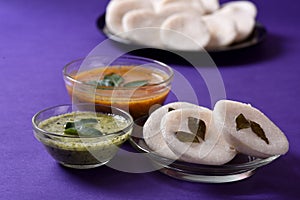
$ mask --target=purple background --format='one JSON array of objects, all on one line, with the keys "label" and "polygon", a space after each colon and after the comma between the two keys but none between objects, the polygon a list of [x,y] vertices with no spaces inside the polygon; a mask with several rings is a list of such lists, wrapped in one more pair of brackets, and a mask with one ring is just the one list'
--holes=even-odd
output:
[{"label": "purple background", "polygon": [[[300,3],[294,0],[276,1],[271,0],[255,1],[259,9],[258,20],[266,26],[269,32],[268,36],[263,44],[245,51],[219,56],[217,62],[224,81],[228,98],[251,103],[267,114],[286,134],[290,142],[290,149],[287,155],[283,156],[271,164],[260,169],[251,178],[238,182],[226,184],[205,184],[185,182],[170,178],[158,172],[139,174],[124,173],[105,167],[92,170],[72,170],[61,167],[51,158],[32,134],[31,117],[38,111],[47,107],[70,102],[62,78],[62,68],[69,61],[85,56],[105,38],[97,29],[95,19],[105,11],[107,0],[53,0],[49,1],[29,0],[0,1],[0,83],[1,87],[0,100],[1,109],[0,116],[0,199],[189,199],[295,199],[300,196],[299,188],[300,182],[300,137],[299,133],[300,127],[299,105],[300,99],[300,69],[299,64],[300,40],[299,13]],[[211,106],[205,85],[191,67],[172,63],[172,67],[188,77],[197,93],[201,105]],[[171,95],[167,101],[172,101]]]}]

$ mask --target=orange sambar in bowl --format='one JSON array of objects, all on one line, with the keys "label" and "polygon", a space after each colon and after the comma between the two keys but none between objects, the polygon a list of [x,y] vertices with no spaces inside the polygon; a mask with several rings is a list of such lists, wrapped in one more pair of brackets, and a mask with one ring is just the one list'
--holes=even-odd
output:
[{"label": "orange sambar in bowl", "polygon": [[[68,74],[69,79],[65,77],[66,87],[68,92],[72,98],[73,102],[80,103],[86,102],[87,103],[103,104],[120,108],[130,113],[135,119],[148,114],[150,109],[153,105],[162,105],[166,98],[170,90],[173,73],[172,69],[170,67],[170,74],[168,71],[159,69],[157,67],[149,65],[145,66],[142,65],[138,66],[125,66],[115,65],[117,66],[100,67],[80,72],[76,70],[76,74]],[[112,86],[98,85],[99,81],[102,82],[107,77],[113,75],[122,78],[122,83],[117,86]],[[134,82],[135,83],[146,82],[142,85],[129,84]]]}]

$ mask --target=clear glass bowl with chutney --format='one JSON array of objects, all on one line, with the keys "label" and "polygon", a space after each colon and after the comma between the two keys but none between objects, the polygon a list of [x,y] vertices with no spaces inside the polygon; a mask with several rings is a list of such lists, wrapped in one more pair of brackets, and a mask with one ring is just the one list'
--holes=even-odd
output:
[{"label": "clear glass bowl with chutney", "polygon": [[63,72],[64,79],[67,91],[72,98],[72,103],[86,103],[103,104],[120,108],[130,113],[134,119],[149,114],[149,111],[153,105],[162,105],[164,102],[171,88],[174,73],[171,67],[161,62],[145,58],[133,56],[123,56],[115,58],[108,56],[99,56],[95,57],[88,57],[84,59],[80,59],[69,63],[64,67]]},{"label": "clear glass bowl with chutney", "polygon": [[122,144],[128,139],[132,131],[133,124],[133,120],[131,116],[123,110],[116,108],[103,105],[87,104],[78,104],[76,105],[61,105],[45,109],[34,115],[32,119],[33,131],[36,138],[43,144],[50,155],[59,163],[67,167],[81,169],[94,168],[105,164],[113,158]]}]

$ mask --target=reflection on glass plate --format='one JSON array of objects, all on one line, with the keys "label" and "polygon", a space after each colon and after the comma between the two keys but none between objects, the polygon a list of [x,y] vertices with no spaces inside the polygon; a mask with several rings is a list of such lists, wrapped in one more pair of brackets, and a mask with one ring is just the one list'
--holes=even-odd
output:
[{"label": "reflection on glass plate", "polygon": [[135,121],[135,125],[134,130],[131,137],[129,141],[134,148],[139,152],[143,153],[147,153],[148,158],[150,159],[155,167],[159,168],[159,171],[167,175],[177,179],[196,182],[217,183],[223,183],[236,181],[245,179],[253,175],[256,169],[263,166],[268,164],[280,156],[273,156],[268,158],[262,159],[254,157],[241,154],[238,154],[233,160],[226,164],[219,166],[205,165],[189,163],[181,161],[174,161],[170,159],[166,158],[154,153],[147,145],[143,137],[142,131],[142,127],[146,120],[145,116]]},{"label": "reflection on glass plate", "polygon": [[[211,49],[206,49],[208,53],[228,52],[230,51],[243,49],[249,47],[256,45],[260,43],[264,40],[267,33],[266,29],[263,25],[258,22],[256,22],[254,29],[251,35],[246,39],[241,42],[232,44],[233,45],[228,46]],[[134,42],[127,39],[122,38],[115,35],[108,30],[105,24],[105,12],[104,14],[100,16],[97,20],[97,26],[99,30],[112,40],[122,45],[128,45],[133,46],[139,48],[152,48],[146,44],[138,44]],[[182,52],[186,52],[195,53],[195,51],[179,51]],[[167,50],[169,49],[165,49],[163,50]]]}]

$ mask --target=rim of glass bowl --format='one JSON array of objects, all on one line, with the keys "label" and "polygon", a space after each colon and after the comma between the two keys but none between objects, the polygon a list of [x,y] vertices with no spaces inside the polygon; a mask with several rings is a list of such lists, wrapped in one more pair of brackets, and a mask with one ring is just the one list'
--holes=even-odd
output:
[{"label": "rim of glass bowl", "polygon": [[[98,138],[105,137],[108,135],[96,136],[85,136],[79,135],[79,137],[78,136],[64,135],[51,132],[45,130],[40,128],[36,122],[36,119],[43,113],[52,109],[58,108],[64,106],[72,107],[72,104],[60,104],[62,105],[58,105],[50,107],[49,107],[38,112],[32,117],[32,123],[34,130],[45,135],[55,136],[60,137],[69,138]],[[134,122],[132,116],[123,110],[112,106],[108,106],[99,104],[94,104],[83,103],[79,104],[75,104],[81,106],[88,105],[99,106],[112,109],[112,110],[116,110],[121,113],[127,116],[126,117],[122,116],[129,122],[129,125],[122,129],[116,132],[115,132],[111,134],[117,135],[121,135],[129,131],[133,126]],[[53,115],[46,119],[45,120],[49,119],[50,118],[59,115]],[[106,113],[104,112],[94,112],[97,113]],[[70,113],[72,112],[67,112],[64,114]],[[77,111],[80,112],[86,112],[84,111]],[[61,115],[63,114],[58,114]]]},{"label": "rim of glass bowl", "polygon": [[[155,60],[142,57],[125,55],[127,56],[122,56],[115,59],[113,62],[119,59],[125,59],[130,60],[130,59],[142,61],[145,61],[151,64],[152,63],[153,63],[166,68],[170,73],[170,76],[168,73],[168,78],[165,80],[158,83],[151,84],[141,87],[152,87],[161,85],[165,83],[171,82],[174,76],[174,72],[172,68],[166,64],[162,62]],[[63,75],[69,80],[78,84],[82,84],[84,85],[96,87],[94,86],[96,85],[88,83],[84,81],[81,81],[76,79],[68,73],[67,72],[68,67],[72,66],[72,64],[83,61],[87,58],[81,58],[74,60],[66,64],[63,69]],[[118,86],[120,87],[102,86],[97,86],[96,89],[106,89],[110,88],[118,90],[130,90],[134,88],[140,88],[138,87],[126,87]],[[103,55],[104,56],[98,56],[91,57],[89,58],[94,58],[109,57],[111,56],[107,56]]]}]

